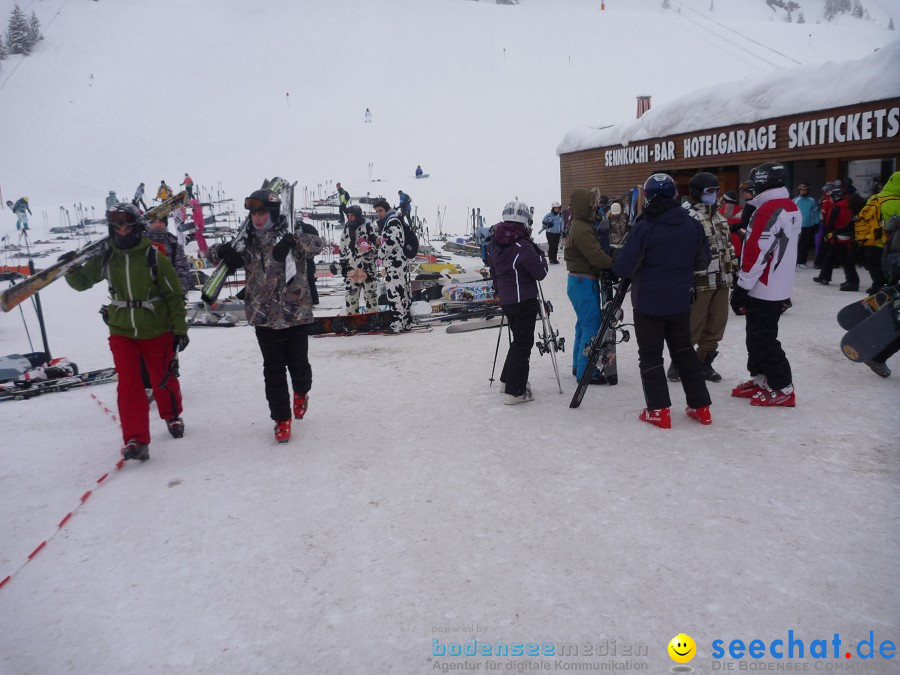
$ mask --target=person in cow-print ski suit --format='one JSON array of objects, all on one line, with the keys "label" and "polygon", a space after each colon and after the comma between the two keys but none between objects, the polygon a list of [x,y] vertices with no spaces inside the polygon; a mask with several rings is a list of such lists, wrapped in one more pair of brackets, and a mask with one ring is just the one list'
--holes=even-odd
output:
[{"label": "person in cow-print ski suit", "polygon": [[391,332],[397,333],[411,329],[411,299],[409,286],[407,261],[403,249],[405,241],[403,226],[396,211],[392,209],[386,200],[380,199],[374,205],[377,217],[377,225],[381,238],[381,243],[378,256],[385,266],[385,292],[389,308],[394,314],[390,327]]},{"label": "person in cow-print ski suit", "polygon": [[[340,255],[341,273],[345,280],[346,296],[346,314],[360,314],[360,299],[364,302],[366,312],[377,311],[376,269],[375,262],[378,251],[375,230],[371,222],[367,222],[359,205],[352,205],[346,208],[347,222],[343,229],[340,242]],[[364,280],[354,279],[360,269],[366,276]]]}]

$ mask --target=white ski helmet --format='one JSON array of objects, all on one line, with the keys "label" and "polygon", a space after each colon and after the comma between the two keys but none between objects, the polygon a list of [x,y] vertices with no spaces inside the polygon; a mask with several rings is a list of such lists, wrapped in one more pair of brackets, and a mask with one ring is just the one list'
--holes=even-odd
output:
[{"label": "white ski helmet", "polygon": [[532,215],[528,205],[520,201],[511,201],[504,206],[502,213],[502,217],[503,221],[514,222],[518,222],[530,228],[532,220]]}]

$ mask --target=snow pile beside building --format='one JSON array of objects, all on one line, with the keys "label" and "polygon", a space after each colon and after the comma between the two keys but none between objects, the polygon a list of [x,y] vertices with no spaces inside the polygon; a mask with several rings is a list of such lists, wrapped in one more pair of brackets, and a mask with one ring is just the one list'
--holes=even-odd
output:
[{"label": "snow pile beside building", "polygon": [[895,40],[866,58],[837,63],[831,62],[799,66],[690,92],[666,105],[650,110],[637,120],[602,129],[580,127],[567,132],[556,153],[561,154],[689,132],[736,124],[745,124],[780,116],[824,109],[866,101],[875,101],[900,95],[900,40]]}]

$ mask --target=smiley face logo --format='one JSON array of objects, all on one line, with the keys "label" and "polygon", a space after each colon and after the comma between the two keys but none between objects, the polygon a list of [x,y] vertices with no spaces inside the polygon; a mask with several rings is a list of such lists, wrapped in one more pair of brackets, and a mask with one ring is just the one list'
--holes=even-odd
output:
[{"label": "smiley face logo", "polygon": [[672,638],[668,645],[667,649],[670,656],[676,663],[686,663],[690,661],[694,658],[696,651],[696,645],[693,639],[684,633],[680,633]]}]

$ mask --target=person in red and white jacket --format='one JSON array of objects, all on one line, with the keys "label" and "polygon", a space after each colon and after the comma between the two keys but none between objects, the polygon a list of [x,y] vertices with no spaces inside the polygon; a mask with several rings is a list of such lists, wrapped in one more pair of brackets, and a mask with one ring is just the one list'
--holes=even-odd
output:
[{"label": "person in red and white jacket", "polygon": [[803,218],[785,187],[785,170],[783,164],[770,161],[751,170],[750,178],[756,196],[749,202],[755,209],[750,219],[741,258],[741,266],[733,288],[731,306],[736,315],[746,315],[746,342],[748,354],[748,369],[752,378],[732,389],[732,397],[750,398],[751,406],[795,406],[795,397],[790,364],[778,339],[778,322],[793,289],[798,242]]}]

